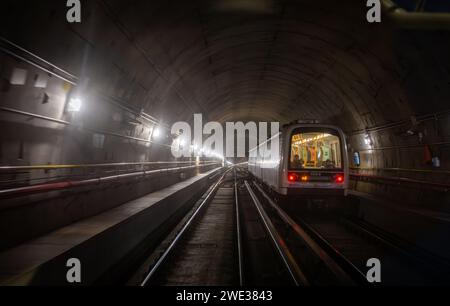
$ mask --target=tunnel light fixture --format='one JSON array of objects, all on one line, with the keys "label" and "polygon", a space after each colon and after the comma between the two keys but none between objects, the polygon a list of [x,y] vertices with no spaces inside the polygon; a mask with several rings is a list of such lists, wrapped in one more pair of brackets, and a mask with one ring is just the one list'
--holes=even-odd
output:
[{"label": "tunnel light fixture", "polygon": [[10,79],[10,84],[13,85],[25,85],[27,78],[27,74],[28,74],[27,70],[19,68],[14,68],[12,75]]},{"label": "tunnel light fixture", "polygon": [[69,99],[68,106],[67,110],[70,112],[80,112],[82,106],[82,102],[81,98],[77,97],[72,97]]},{"label": "tunnel light fixture", "polygon": [[158,139],[160,138],[162,133],[161,134],[161,129],[157,127],[155,127],[153,131],[152,137],[154,138],[152,139]]}]

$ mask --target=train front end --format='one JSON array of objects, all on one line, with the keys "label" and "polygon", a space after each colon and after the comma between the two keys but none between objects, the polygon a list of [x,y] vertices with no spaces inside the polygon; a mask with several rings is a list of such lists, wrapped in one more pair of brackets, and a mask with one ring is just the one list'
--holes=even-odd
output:
[{"label": "train front end", "polygon": [[288,196],[343,196],[347,195],[349,179],[348,160],[346,141],[344,133],[338,127],[326,125],[312,124],[296,124],[286,128],[283,132],[284,137],[283,142],[283,165],[280,180],[282,193]]}]

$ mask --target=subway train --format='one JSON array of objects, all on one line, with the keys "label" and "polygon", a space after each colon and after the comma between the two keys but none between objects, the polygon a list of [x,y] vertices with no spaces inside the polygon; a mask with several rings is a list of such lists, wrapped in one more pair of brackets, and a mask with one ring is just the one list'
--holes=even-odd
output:
[{"label": "subway train", "polygon": [[[296,122],[283,126],[278,134],[250,150],[248,166],[249,172],[259,181],[268,187],[278,196],[291,198],[305,196],[335,196],[339,197],[347,195],[349,178],[349,168],[346,138],[342,130],[336,126],[313,123],[306,123]],[[265,157],[264,150],[271,150],[274,144],[276,148],[275,140],[279,143],[279,156]]]}]

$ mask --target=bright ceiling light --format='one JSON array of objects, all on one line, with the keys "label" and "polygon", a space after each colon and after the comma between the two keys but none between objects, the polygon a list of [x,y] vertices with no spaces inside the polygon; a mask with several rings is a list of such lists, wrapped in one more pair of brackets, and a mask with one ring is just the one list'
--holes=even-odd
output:
[{"label": "bright ceiling light", "polygon": [[80,98],[76,97],[71,97],[68,104],[68,111],[71,112],[79,112],[81,110],[82,104],[82,100]]},{"label": "bright ceiling light", "polygon": [[152,137],[155,139],[159,138],[161,135],[161,130],[157,127],[155,127],[153,131],[153,133]]}]

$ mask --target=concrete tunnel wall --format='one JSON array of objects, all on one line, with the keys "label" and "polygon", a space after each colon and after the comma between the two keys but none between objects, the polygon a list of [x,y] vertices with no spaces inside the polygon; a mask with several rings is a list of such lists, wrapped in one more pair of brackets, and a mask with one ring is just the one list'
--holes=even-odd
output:
[{"label": "concrete tunnel wall", "polygon": [[[167,125],[179,120],[192,120],[193,113],[203,113],[206,120],[225,121],[251,120],[288,122],[301,118],[312,118],[341,126],[349,136],[351,152],[360,151],[364,172],[421,179],[434,182],[449,182],[450,154],[449,150],[450,52],[450,33],[396,29],[386,19],[380,24],[368,24],[365,19],[366,12],[365,1],[254,1],[244,9],[237,9],[227,1],[82,1],[82,24],[68,24],[65,19],[66,13],[65,1],[6,1],[2,2],[1,36],[28,50],[77,77],[78,88],[60,79],[2,52],[0,64],[1,85],[0,106],[11,108],[72,122],[72,127],[0,111],[1,137],[0,163],[4,165],[116,162],[151,160],[168,160],[168,147],[104,134],[105,131],[148,140],[155,123],[140,116],[141,110]],[[441,202],[449,200],[447,194],[359,182],[353,187],[363,191],[401,198],[417,203],[430,195]],[[68,96],[81,89],[84,102],[81,113],[71,114],[66,111]],[[15,68],[26,69],[27,79],[25,85],[11,85],[11,76]],[[428,149],[441,160],[441,169],[434,169],[425,158]],[[428,172],[383,172],[385,168],[418,169]],[[48,82],[44,88],[34,87],[41,74]],[[412,124],[410,116],[422,117],[435,119]],[[394,128],[375,130],[388,124],[393,124]],[[365,129],[369,129],[370,146],[367,142]],[[412,128],[415,135],[405,133]]]}]

